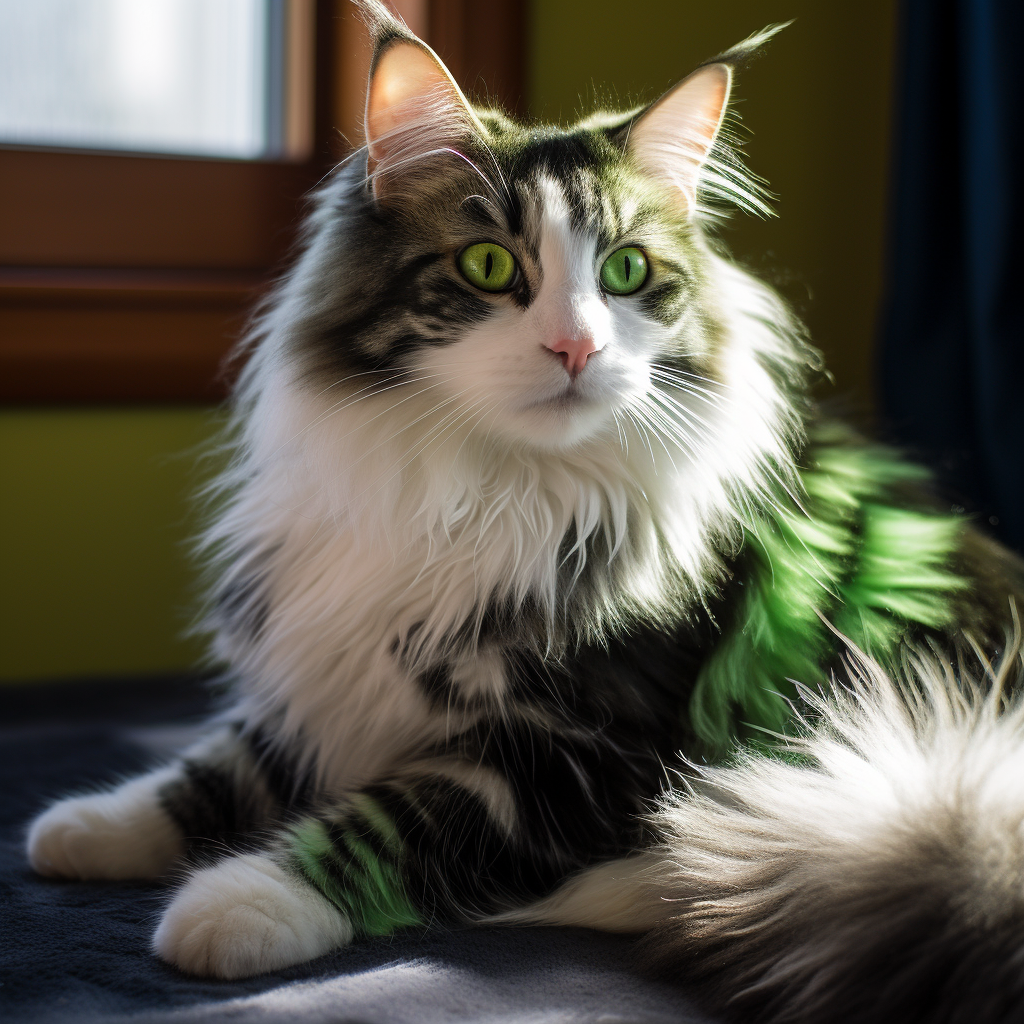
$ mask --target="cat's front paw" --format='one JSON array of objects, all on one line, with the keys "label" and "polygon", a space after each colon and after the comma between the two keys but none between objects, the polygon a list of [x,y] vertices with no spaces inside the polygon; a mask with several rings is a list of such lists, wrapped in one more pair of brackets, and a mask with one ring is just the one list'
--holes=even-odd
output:
[{"label": "cat's front paw", "polygon": [[166,873],[184,852],[185,846],[180,830],[160,804],[159,790],[178,773],[176,769],[168,768],[130,781],[111,791],[62,800],[37,817],[30,827],[27,839],[27,856],[34,870],[44,876],[83,879],[107,879],[152,878]]},{"label": "cat's front paw", "polygon": [[244,978],[309,960],[346,944],[352,937],[352,927],[342,913],[319,893],[263,855],[243,855],[229,858],[194,873],[169,905],[153,938],[153,949],[159,957],[189,973],[231,979]]}]

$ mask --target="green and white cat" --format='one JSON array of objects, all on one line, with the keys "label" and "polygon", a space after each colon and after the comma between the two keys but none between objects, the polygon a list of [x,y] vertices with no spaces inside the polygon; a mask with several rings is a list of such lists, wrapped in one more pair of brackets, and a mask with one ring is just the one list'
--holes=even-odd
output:
[{"label": "green and white cat", "polygon": [[[376,41],[366,112],[366,141],[318,191],[301,253],[257,323],[235,399],[234,461],[223,480],[225,502],[205,541],[216,578],[210,625],[237,699],[207,738],[169,765],[103,793],[57,802],[31,825],[27,854],[38,873],[73,878],[133,878],[185,872],[153,937],[156,954],[188,972],[231,979],[294,964],[367,936],[434,922],[533,921],[648,933],[649,956],[718,1005],[763,1013],[762,1020],[1001,1020],[999,1005],[1024,1009],[1018,961],[1024,949],[1024,761],[1018,704],[1001,717],[998,689],[1016,665],[1012,654],[974,680],[962,665],[997,656],[1013,626],[1012,598],[1024,592],[1019,566],[932,498],[923,472],[822,416],[809,395],[820,361],[778,295],[731,262],[707,230],[713,207],[763,205],[722,135],[734,71],[770,31],[707,63],[647,109],[597,114],[570,128],[525,125],[469,103],[434,53],[375,3],[364,4]],[[850,642],[875,659],[851,670],[841,656]],[[941,1015],[974,995],[975,1016]]]}]

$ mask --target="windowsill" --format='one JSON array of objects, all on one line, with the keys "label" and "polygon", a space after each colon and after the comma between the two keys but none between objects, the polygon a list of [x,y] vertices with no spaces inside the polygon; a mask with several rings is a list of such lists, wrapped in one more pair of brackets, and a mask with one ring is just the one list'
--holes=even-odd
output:
[{"label": "windowsill", "polygon": [[73,402],[213,402],[223,397],[228,383],[223,362],[242,332],[267,276],[247,271],[190,271],[123,269],[5,268],[0,270],[0,397],[8,403]]}]

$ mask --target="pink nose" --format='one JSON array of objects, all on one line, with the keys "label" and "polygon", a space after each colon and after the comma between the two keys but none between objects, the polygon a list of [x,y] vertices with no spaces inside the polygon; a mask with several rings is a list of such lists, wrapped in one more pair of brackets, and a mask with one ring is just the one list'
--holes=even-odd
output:
[{"label": "pink nose", "polygon": [[599,350],[591,337],[585,335],[577,338],[561,338],[551,343],[546,343],[550,350],[561,357],[563,365],[570,377],[574,379],[584,369],[588,356]]}]

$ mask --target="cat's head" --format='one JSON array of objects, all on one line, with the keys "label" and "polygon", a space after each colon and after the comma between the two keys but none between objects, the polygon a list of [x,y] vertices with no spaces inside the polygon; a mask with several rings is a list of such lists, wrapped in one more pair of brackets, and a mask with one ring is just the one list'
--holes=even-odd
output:
[{"label": "cat's head", "polygon": [[[372,0],[360,0],[377,40],[366,103],[366,143],[338,168],[316,197],[303,250],[252,334],[255,347],[238,389],[239,458],[223,483],[239,489],[208,542],[267,561],[312,563],[321,545],[359,535],[359,550],[386,550],[392,560],[413,559],[420,578],[457,596],[431,599],[436,608],[417,636],[449,637],[475,609],[533,601],[557,638],[563,619],[582,635],[599,637],[608,622],[678,616],[715,585],[753,504],[791,481],[806,411],[806,375],[813,356],[780,299],[711,246],[705,235],[708,196],[758,204],[721,143],[734,63],[759,44],[756,38],[700,68],[650,107],[619,114],[599,113],[569,128],[528,126],[469,103],[435,54]],[[425,571],[438,559],[446,567],[440,575]]]},{"label": "cat's head", "polygon": [[702,229],[702,201],[708,187],[758,201],[715,153],[739,51],[701,67],[650,107],[623,114],[597,114],[568,129],[519,126],[499,112],[472,107],[433,51],[380,9],[372,26],[376,40],[365,115],[366,145],[342,167],[320,197],[310,246],[298,275],[302,310],[289,334],[292,354],[308,387],[337,399],[346,392],[401,388],[410,394],[409,410],[425,408],[415,393],[446,410],[450,423],[514,444],[561,451],[638,423],[655,432],[680,399],[702,420],[701,392],[721,381],[724,338],[728,333],[719,276]]}]

